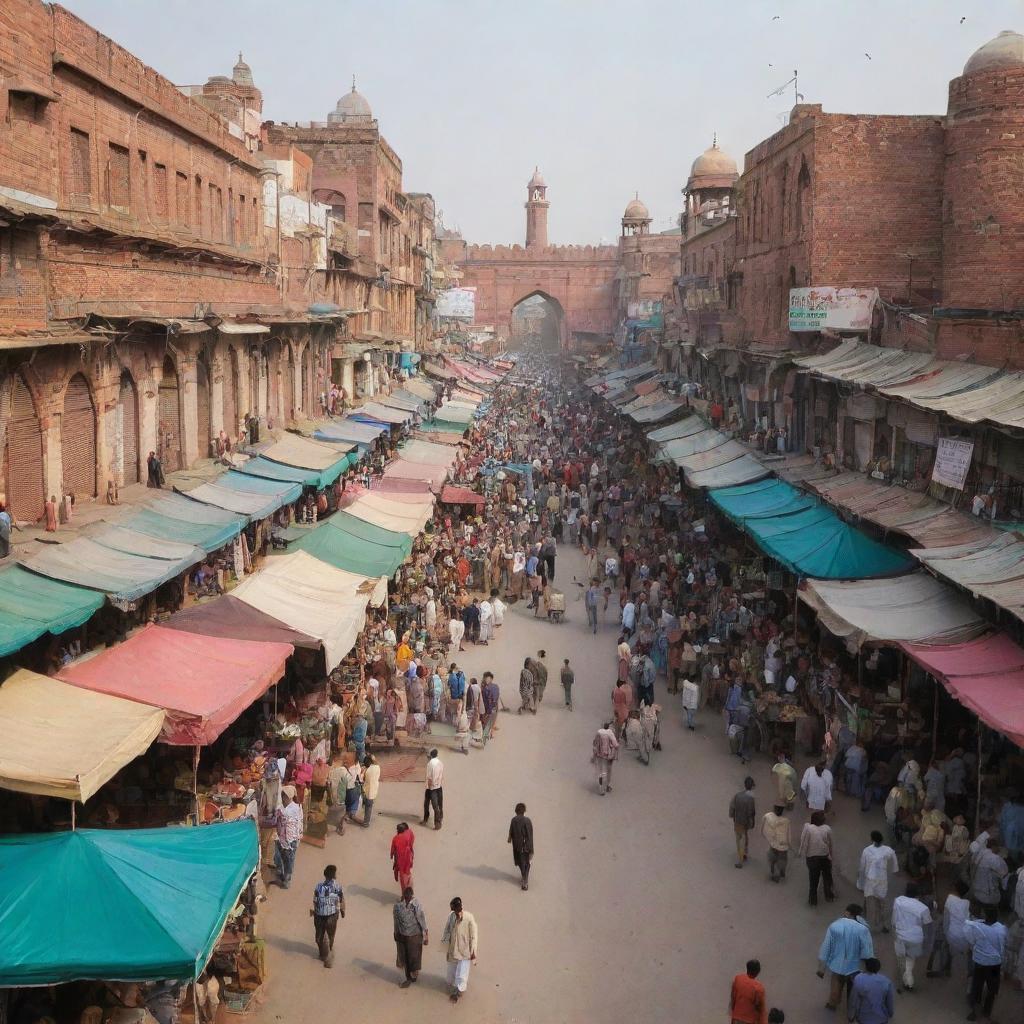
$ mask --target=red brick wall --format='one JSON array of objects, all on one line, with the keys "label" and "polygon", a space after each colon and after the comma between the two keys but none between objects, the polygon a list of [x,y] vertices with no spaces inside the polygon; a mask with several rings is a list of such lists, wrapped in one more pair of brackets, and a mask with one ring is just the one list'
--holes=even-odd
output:
[{"label": "red brick wall", "polygon": [[39,233],[32,228],[0,228],[0,334],[14,332],[45,329],[46,323],[46,301],[45,284],[39,254]]}]

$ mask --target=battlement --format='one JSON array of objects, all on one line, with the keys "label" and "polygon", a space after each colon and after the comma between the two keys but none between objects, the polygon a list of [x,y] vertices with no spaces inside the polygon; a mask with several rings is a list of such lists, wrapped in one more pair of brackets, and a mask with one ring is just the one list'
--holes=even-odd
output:
[{"label": "battlement", "polygon": [[568,245],[529,249],[519,244],[508,245],[474,244],[466,246],[465,260],[486,262],[503,261],[528,261],[542,263],[563,261],[570,262],[604,260],[617,261],[618,247],[607,245]]}]

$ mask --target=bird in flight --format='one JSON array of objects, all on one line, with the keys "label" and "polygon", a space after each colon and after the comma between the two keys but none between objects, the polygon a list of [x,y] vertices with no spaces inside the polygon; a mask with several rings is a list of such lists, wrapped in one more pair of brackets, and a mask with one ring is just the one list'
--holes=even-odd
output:
[{"label": "bird in flight", "polygon": [[960,24],[963,24],[966,20],[966,16],[962,16],[960,20]]},{"label": "bird in flight", "polygon": [[872,58],[870,54],[865,52],[864,56],[868,59],[871,60]]},{"label": "bird in flight", "polygon": [[780,20],[780,16],[776,15],[777,16],[772,16],[774,17],[770,20]]}]

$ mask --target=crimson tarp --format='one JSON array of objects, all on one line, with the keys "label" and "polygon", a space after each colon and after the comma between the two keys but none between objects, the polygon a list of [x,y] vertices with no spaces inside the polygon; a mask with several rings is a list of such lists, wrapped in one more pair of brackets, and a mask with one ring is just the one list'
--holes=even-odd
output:
[{"label": "crimson tarp", "polygon": [[470,504],[481,507],[486,503],[483,496],[467,488],[453,485],[445,485],[442,489],[440,495],[440,502],[450,504]]}]

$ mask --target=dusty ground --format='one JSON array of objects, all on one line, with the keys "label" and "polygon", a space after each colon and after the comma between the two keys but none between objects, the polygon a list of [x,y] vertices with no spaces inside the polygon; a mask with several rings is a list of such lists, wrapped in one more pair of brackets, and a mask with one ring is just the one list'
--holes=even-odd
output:
[{"label": "dusty ground", "polygon": [[[582,558],[562,548],[555,580],[570,599],[568,622],[558,625],[533,620],[521,604],[512,609],[490,647],[469,648],[459,661],[469,675],[494,670],[507,706],[516,707],[518,670],[525,655],[543,646],[552,681],[538,716],[501,715],[495,741],[467,756],[441,748],[446,767],[444,829],[421,830],[422,784],[383,784],[373,826],[331,836],[324,852],[303,845],[290,891],[272,890],[261,925],[269,946],[270,982],[254,1023],[316,1024],[334,1013],[376,1020],[450,1021],[455,1015],[480,1022],[612,1022],[725,1022],[730,981],[749,957],[760,957],[770,1005],[782,1007],[794,1024],[846,1020],[823,1009],[828,985],[815,977],[817,951],[826,926],[854,896],[855,860],[877,820],[840,795],[834,827],[842,849],[836,905],[806,906],[806,868],[797,860],[784,887],[768,884],[763,840],[755,841],[750,865],[736,871],[727,804],[746,772],[728,752],[719,717],[705,711],[694,734],[681,727],[678,706],[659,680],[658,693],[664,707],[663,750],[646,768],[627,753],[616,767],[615,791],[603,798],[596,793],[589,757],[592,735],[610,708],[616,628],[610,624],[591,637],[571,577],[582,572]],[[391,934],[391,905],[398,896],[387,853],[396,822],[407,819],[417,835],[414,886],[425,907],[431,936],[419,985],[402,991]],[[440,937],[450,897],[460,895],[480,928],[480,956],[463,1003],[453,1008],[445,997]],[[312,889],[328,862],[336,862],[347,894],[348,915],[339,925],[335,967],[326,971],[316,958],[309,910]],[[966,1012],[959,982],[925,979],[921,967],[918,993],[897,997],[897,1021],[962,1021]],[[523,800],[534,823],[537,849],[529,892],[521,893],[506,836],[514,804]],[[557,669],[568,656],[576,670],[575,712],[564,710]],[[759,812],[767,810],[771,792],[768,762],[754,760]],[[1021,1020],[1020,997],[1004,989],[996,1011],[1001,1021]],[[875,947],[890,977],[895,967],[891,939],[880,935]]]}]

